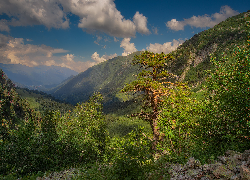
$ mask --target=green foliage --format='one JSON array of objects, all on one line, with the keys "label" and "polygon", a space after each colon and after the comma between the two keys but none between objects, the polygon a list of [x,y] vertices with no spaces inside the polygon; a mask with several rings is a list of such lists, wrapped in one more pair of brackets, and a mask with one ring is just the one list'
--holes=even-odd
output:
[{"label": "green foliage", "polygon": [[103,121],[103,116],[101,110],[102,106],[100,102],[101,98],[101,94],[95,94],[88,103],[85,103],[77,106],[75,110],[70,114],[68,113],[62,116],[61,116],[60,112],[46,112],[42,118],[33,116],[26,120],[15,129],[10,131],[8,139],[0,142],[0,170],[1,174],[6,174],[11,173],[14,175],[21,176],[38,172],[39,171],[56,170],[63,168],[77,165],[83,162],[92,162],[96,160],[101,160],[106,148],[106,138],[105,127]]},{"label": "green foliage", "polygon": [[194,150],[196,143],[196,137],[194,133],[194,129],[196,129],[198,125],[197,123],[197,119],[199,115],[200,111],[200,106],[199,102],[191,97],[191,93],[188,88],[184,89],[179,87],[170,97],[166,98],[162,106],[162,110],[159,116],[160,116],[159,121],[160,129],[163,134],[162,141],[158,148],[161,148],[168,155],[170,159],[174,160],[174,156],[175,157],[179,156],[179,158],[186,158],[190,156]]},{"label": "green foliage", "polygon": [[177,84],[169,82],[166,82],[166,80],[170,80],[176,77],[171,73],[164,69],[171,60],[173,60],[173,56],[170,54],[165,55],[164,53],[159,54],[157,53],[155,54],[151,52],[145,51],[139,56],[135,56],[133,60],[133,65],[138,65],[143,69],[138,75],[136,80],[125,86],[122,90],[122,92],[131,92],[138,93],[138,92],[142,93],[143,99],[143,110],[136,116],[138,116],[146,121],[148,121],[151,127],[153,135],[153,140],[152,149],[156,150],[156,146],[159,141],[159,137],[160,135],[158,126],[158,122],[159,106],[162,101],[162,97],[172,94],[173,87],[179,85]]},{"label": "green foliage", "polygon": [[135,130],[140,127],[144,127],[145,129],[146,134],[151,134],[151,129],[150,124],[140,119],[135,117],[131,117],[119,116],[109,114],[108,116],[107,114],[105,120],[107,124],[107,131],[109,132],[109,136],[112,138],[114,137],[119,138],[123,137],[128,134],[133,130]]},{"label": "green foliage", "polygon": [[121,56],[110,59],[92,67],[76,76],[67,83],[59,88],[54,90],[56,91],[52,95],[59,99],[64,100],[72,104],[74,104],[87,101],[90,96],[96,91],[100,92],[103,96],[104,100],[104,104],[108,103],[109,104],[118,102],[123,101],[123,97],[119,93],[123,87],[125,83],[129,83],[136,78],[132,75],[138,73],[138,66],[132,66],[131,63],[133,58],[135,54],[140,54],[139,51],[126,56]]},{"label": "green foliage", "polygon": [[[247,18],[244,18],[245,13],[242,13],[236,16],[231,17],[224,21],[207,30],[205,30],[199,33],[194,35],[193,37],[186,41],[174,51],[172,52],[175,59],[171,64],[170,68],[171,72],[173,72],[177,75],[183,77],[187,81],[191,84],[198,82],[206,78],[206,74],[202,72],[205,70],[212,69],[213,67],[210,61],[210,54],[213,53],[219,60],[223,57],[222,53],[229,55],[231,54],[234,47],[243,45],[247,39],[248,31],[247,23]],[[200,62],[202,65],[198,66]],[[185,73],[187,69],[187,75]]]},{"label": "green foliage", "polygon": [[80,104],[77,105],[73,112],[66,113],[65,115],[61,117],[57,124],[56,128],[59,136],[59,140],[65,141],[73,145],[77,149],[80,151],[81,161],[86,162],[94,161],[102,157],[102,156],[105,151],[106,141],[107,141],[106,136],[106,132],[105,128],[104,117],[102,113],[102,103],[101,105],[102,98],[101,94],[96,93],[90,98],[89,102]]},{"label": "green foliage", "polygon": [[228,149],[234,149],[232,150],[242,151],[250,147],[250,128],[249,124],[250,116],[250,103],[249,99],[250,95],[250,76],[249,41],[248,39],[248,43],[241,47],[236,47],[232,56],[225,56],[225,58],[221,59],[214,57],[210,60],[216,65],[216,70],[212,71],[207,81],[209,97],[207,104],[206,116],[200,120],[200,125],[201,129],[200,134],[209,149],[208,151],[222,152]]},{"label": "green foliage", "polygon": [[53,131],[55,124],[55,117],[53,113],[49,113],[44,119],[34,119],[30,118],[27,120],[15,130],[11,130],[11,135],[8,141],[5,141],[0,144],[1,157],[0,155],[1,163],[0,170],[1,174],[13,173],[19,176],[36,172],[41,171],[45,171],[51,169],[55,170],[61,167],[66,167],[69,165],[75,164],[80,157],[75,155],[79,152],[69,144],[67,144],[61,141],[56,141],[57,133]]},{"label": "green foliage", "polygon": [[26,102],[21,99],[15,91],[15,85],[7,78],[2,70],[0,70],[0,141],[4,141],[8,139],[9,137],[10,131],[17,128],[16,125],[22,123],[22,120],[26,120],[31,116],[32,112],[32,111],[28,106]]},{"label": "green foliage", "polygon": [[35,111],[39,113],[43,113],[47,111],[48,110],[52,111],[56,111],[58,110],[63,114],[68,111],[71,110],[71,112],[74,108],[74,106],[72,105],[56,99],[50,95],[47,94],[43,92],[36,90],[30,90],[26,88],[16,88],[16,92],[19,94],[21,98],[26,100],[29,104],[31,109],[32,108]]},{"label": "green foliage", "polygon": [[214,68],[210,62],[210,61],[205,60],[207,61],[204,61],[200,63],[195,67],[191,66],[190,68],[185,76],[184,81],[192,85],[197,83],[203,81],[207,74],[206,74],[205,70],[209,69],[213,69]]},{"label": "green foliage", "polygon": [[153,162],[153,158],[151,148],[151,141],[143,135],[143,128],[139,128],[134,131],[133,131],[123,138],[115,139],[113,139],[112,143],[109,148],[109,156],[110,160],[113,164],[111,170],[114,179],[144,179],[146,178],[146,174],[150,169],[151,165]]}]

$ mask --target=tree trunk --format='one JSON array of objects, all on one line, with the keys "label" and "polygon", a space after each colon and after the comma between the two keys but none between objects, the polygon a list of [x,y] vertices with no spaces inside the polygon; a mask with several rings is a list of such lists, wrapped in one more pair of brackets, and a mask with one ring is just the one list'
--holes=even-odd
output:
[{"label": "tree trunk", "polygon": [[151,117],[152,119],[152,124],[151,126],[153,134],[153,137],[152,150],[157,151],[157,148],[156,147],[160,139],[160,136],[158,124],[158,110],[156,98],[155,96],[152,96],[151,102],[153,111],[153,113]]}]

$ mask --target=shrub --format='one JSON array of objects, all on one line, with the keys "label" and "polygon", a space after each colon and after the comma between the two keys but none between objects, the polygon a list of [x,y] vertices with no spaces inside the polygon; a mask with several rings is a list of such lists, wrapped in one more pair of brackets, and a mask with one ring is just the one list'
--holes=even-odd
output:
[{"label": "shrub", "polygon": [[249,39],[247,44],[241,47],[235,47],[234,54],[232,57],[225,56],[223,59],[219,60],[214,57],[210,60],[215,64],[216,68],[210,75],[210,76],[207,80],[208,93],[209,97],[206,109],[206,116],[199,122],[201,127],[199,132],[203,139],[209,145],[207,151],[223,153],[225,150],[230,149],[240,151],[250,148],[250,128],[249,124],[250,120],[250,80],[250,73],[249,69],[250,65],[249,52]]}]

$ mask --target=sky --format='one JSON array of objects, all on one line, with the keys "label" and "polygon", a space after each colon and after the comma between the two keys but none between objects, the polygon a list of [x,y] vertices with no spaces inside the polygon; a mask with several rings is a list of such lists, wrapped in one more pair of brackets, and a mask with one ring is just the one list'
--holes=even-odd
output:
[{"label": "sky", "polygon": [[22,64],[31,67],[42,65],[67,67],[80,73],[92,66],[117,56],[125,56],[133,52],[147,50],[156,53],[168,53],[174,50],[186,40],[191,38],[195,34],[210,28],[231,16],[250,10],[250,1],[244,0],[207,0],[205,1],[199,0],[104,0],[0,0],[0,63],[9,64]]}]

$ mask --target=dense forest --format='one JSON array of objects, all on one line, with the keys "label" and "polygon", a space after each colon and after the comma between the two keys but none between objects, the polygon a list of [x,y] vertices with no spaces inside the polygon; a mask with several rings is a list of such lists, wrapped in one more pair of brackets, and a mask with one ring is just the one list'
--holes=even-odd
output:
[{"label": "dense forest", "polygon": [[[104,98],[107,94],[100,92],[94,92],[88,100],[73,106],[64,102],[57,101],[51,96],[40,92],[17,88],[6,76],[1,69],[0,74],[0,179],[41,179],[46,177],[67,179],[170,179],[173,175],[171,169],[173,164],[185,164],[192,157],[202,164],[211,163],[219,156],[230,150],[241,153],[250,149],[250,56],[249,13],[230,18],[227,22],[228,26],[219,26],[214,27],[224,31],[224,37],[213,34],[214,29],[205,31],[206,36],[195,36],[185,43],[175,51],[168,54],[159,54],[146,51],[135,54],[128,67],[135,67],[140,69],[131,81],[127,82],[119,92],[125,102],[112,102],[113,108],[103,110],[104,101],[108,105]],[[239,35],[247,38],[238,38],[230,28],[233,21],[241,22],[245,30]],[[227,174],[208,176],[204,171],[203,173],[190,175],[194,179],[204,178],[213,179],[229,179]],[[201,60],[204,46],[209,49],[209,59]],[[215,39],[226,42],[218,48],[212,49]],[[225,54],[224,47],[229,48]],[[187,47],[193,50],[186,52]],[[237,39],[237,47],[233,42]],[[181,67],[181,62],[187,65]],[[199,41],[194,40],[199,37]],[[229,42],[230,46],[226,46]]]}]

